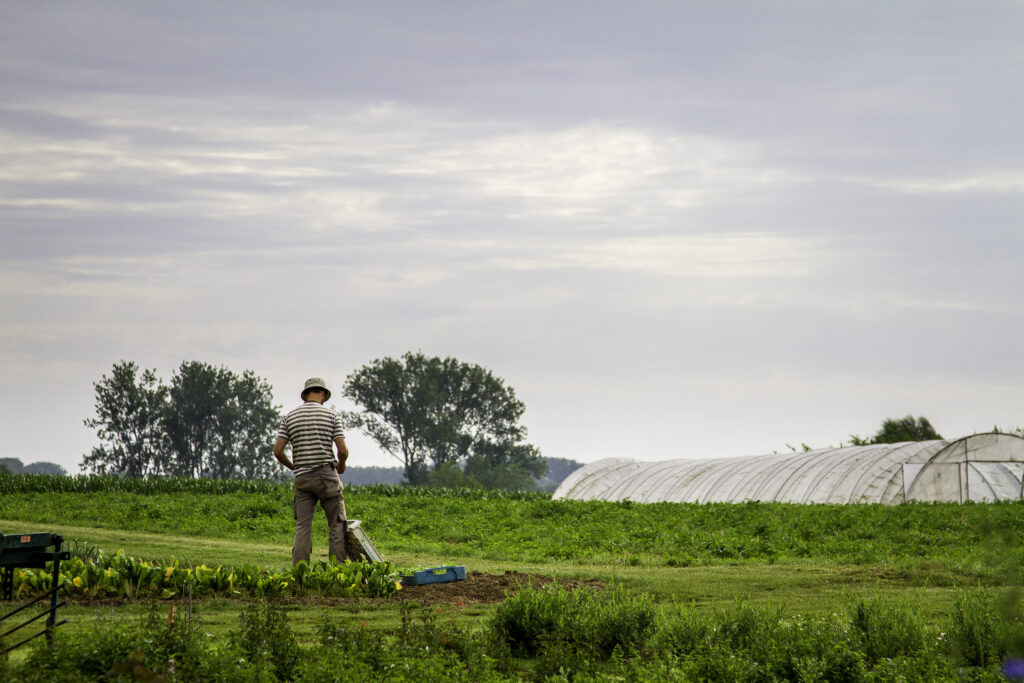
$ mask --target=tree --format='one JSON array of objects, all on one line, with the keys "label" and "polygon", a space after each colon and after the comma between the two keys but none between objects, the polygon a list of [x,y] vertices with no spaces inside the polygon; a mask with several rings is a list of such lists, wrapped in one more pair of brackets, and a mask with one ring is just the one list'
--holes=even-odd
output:
[{"label": "tree", "polygon": [[941,435],[937,433],[927,419],[923,417],[915,419],[911,414],[899,419],[885,419],[881,428],[872,439],[872,443],[876,444],[934,440],[942,439]]},{"label": "tree", "polygon": [[240,478],[272,478],[276,471],[272,451],[272,440],[280,419],[279,410],[271,404],[271,387],[248,370],[239,375],[229,370],[194,361],[182,363],[167,387],[151,369],[139,375],[136,363],[122,361],[114,365],[112,374],[96,383],[96,417],[85,421],[86,426],[96,428],[102,443],[83,458],[83,468],[94,473],[141,477],[153,474],[166,474],[189,477]]},{"label": "tree", "polygon": [[116,474],[132,478],[140,478],[159,471],[165,440],[160,424],[167,396],[167,390],[158,379],[154,370],[145,370],[139,375],[138,366],[133,362],[122,361],[114,364],[110,377],[104,375],[99,382],[94,383],[96,417],[84,420],[86,426],[96,430],[101,443],[82,459],[83,468],[99,474]]},{"label": "tree", "polygon": [[23,474],[35,474],[48,475],[67,476],[67,472],[63,467],[56,463],[45,461],[38,461],[24,465]]},{"label": "tree", "polygon": [[205,362],[183,362],[172,378],[162,424],[167,436],[172,458],[168,462],[168,472],[177,476],[223,478],[271,478],[275,471],[272,449],[273,436],[281,420],[279,410],[271,404],[271,386],[250,371],[238,375],[224,367],[216,368]]},{"label": "tree", "polygon": [[445,463],[429,473],[429,485],[433,487],[448,488],[480,488],[480,484],[476,479],[469,475],[457,463]]},{"label": "tree", "polygon": [[536,479],[543,476],[547,471],[547,464],[535,447],[528,444],[516,444],[498,448],[484,447],[466,459],[465,475],[486,488],[519,489],[536,489]]},{"label": "tree", "polygon": [[430,471],[462,463],[473,470],[472,479],[490,468],[515,474],[520,468],[542,475],[546,467],[536,448],[524,443],[527,429],[518,423],[526,406],[516,398],[514,391],[485,368],[451,358],[427,357],[421,352],[408,352],[399,359],[384,356],[348,375],[342,395],[362,407],[361,412],[347,411],[342,414],[347,427],[358,429],[371,438],[384,450],[403,462],[406,482],[416,485],[425,484],[430,478]]},{"label": "tree", "polygon": [[541,490],[548,491],[554,491],[562,481],[563,481],[573,472],[583,466],[582,463],[573,460],[562,458],[547,457],[545,460],[548,471],[546,475],[537,482],[536,487]]},{"label": "tree", "polygon": [[854,435],[849,435],[853,446],[934,440],[942,440],[942,436],[938,434],[927,419],[923,417],[915,418],[910,415],[897,419],[889,418],[885,419],[879,431],[870,439]]}]

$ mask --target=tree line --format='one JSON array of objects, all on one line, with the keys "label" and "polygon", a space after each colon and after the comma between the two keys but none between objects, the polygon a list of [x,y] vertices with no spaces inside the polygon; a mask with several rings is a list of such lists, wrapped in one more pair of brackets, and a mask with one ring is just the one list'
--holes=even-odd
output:
[{"label": "tree line", "polygon": [[[538,449],[525,441],[527,432],[520,420],[525,408],[511,387],[484,367],[450,358],[429,357],[420,352],[409,352],[398,358],[382,357],[360,368],[347,377],[342,393],[360,409],[340,412],[345,428],[359,430],[401,462],[406,483],[415,485],[480,486],[491,488],[529,488],[549,470]],[[82,466],[87,472],[139,478],[154,475],[193,477],[265,479],[282,475],[272,453],[272,444],[281,419],[281,408],[273,405],[270,383],[248,370],[240,374],[197,361],[184,361],[166,385],[154,370],[141,370],[135,362],[120,361],[95,384],[95,416],[83,422],[96,431],[100,443],[82,458]]]},{"label": "tree line", "polygon": [[[339,412],[346,429],[361,431],[400,462],[405,484],[525,489],[544,484],[550,461],[526,440],[527,430],[520,422],[526,407],[512,388],[486,368],[452,358],[431,357],[419,352],[408,352],[398,358],[384,357],[362,366],[347,377],[341,393],[358,408]],[[248,370],[239,373],[198,361],[184,361],[165,385],[154,370],[141,370],[134,362],[121,361],[95,384],[95,416],[83,422],[96,431],[100,443],[82,458],[82,467],[88,472],[137,478],[155,475],[187,477],[274,479],[284,475],[272,455],[272,444],[281,419],[281,408],[273,405],[270,383]],[[870,437],[850,436],[850,446],[942,439],[925,417],[886,418],[878,432]]]},{"label": "tree line", "polygon": [[18,458],[0,458],[0,473],[5,472],[11,474],[37,474],[67,476],[66,470],[58,464],[46,461],[41,461],[25,464]]}]

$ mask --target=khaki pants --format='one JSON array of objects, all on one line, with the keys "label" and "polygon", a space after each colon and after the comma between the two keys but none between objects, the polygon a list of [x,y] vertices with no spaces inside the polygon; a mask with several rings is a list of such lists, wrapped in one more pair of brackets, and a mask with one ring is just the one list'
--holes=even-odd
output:
[{"label": "khaki pants", "polygon": [[293,512],[296,525],[296,531],[292,554],[293,565],[301,561],[309,561],[312,548],[311,534],[313,518],[318,501],[323,508],[327,518],[329,529],[329,542],[328,553],[341,562],[345,562],[345,522],[346,516],[343,497],[342,486],[333,464],[326,464],[311,472],[296,476],[294,484]]}]

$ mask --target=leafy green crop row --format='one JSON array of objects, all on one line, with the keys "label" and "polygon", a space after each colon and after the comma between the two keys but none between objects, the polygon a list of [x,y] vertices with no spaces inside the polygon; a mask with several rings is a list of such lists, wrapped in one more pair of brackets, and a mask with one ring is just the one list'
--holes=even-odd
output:
[{"label": "leafy green crop row", "polygon": [[[357,597],[387,597],[399,589],[397,574],[388,562],[378,563],[352,562],[338,563],[316,562],[312,564],[301,563],[291,568],[277,571],[248,566],[236,567],[198,565],[194,567],[181,567],[177,561],[165,566],[127,556],[123,552],[108,558],[99,553],[96,557],[85,559],[76,556],[61,564],[60,586],[69,595],[85,599],[108,597],[134,598],[153,597],[168,599],[190,594],[232,597],[327,596]],[[13,586],[15,598],[33,597],[46,593],[52,586],[52,569],[14,569]]]}]

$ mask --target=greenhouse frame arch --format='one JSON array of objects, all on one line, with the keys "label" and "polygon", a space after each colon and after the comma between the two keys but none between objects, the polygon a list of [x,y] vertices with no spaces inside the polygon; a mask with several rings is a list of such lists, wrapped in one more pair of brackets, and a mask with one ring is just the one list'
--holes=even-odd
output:
[{"label": "greenhouse frame arch", "polygon": [[1012,434],[991,433],[973,435],[950,441],[940,440],[832,448],[796,453],[694,460],[681,459],[651,462],[612,458],[590,463],[570,474],[555,491],[552,498],[563,499],[650,502],[714,502],[859,503],[897,504],[911,501],[934,502],[990,502],[1021,499],[1024,470],[1024,438]]}]

